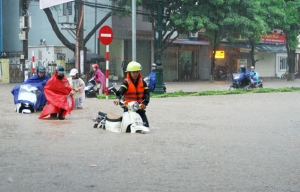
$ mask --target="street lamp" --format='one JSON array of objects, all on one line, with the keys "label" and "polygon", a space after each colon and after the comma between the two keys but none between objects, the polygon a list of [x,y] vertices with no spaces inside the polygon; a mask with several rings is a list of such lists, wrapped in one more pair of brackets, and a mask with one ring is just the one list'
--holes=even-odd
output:
[{"label": "street lamp", "polygon": [[156,73],[156,85],[153,93],[162,94],[164,93],[163,86],[163,70],[161,58],[162,40],[162,0],[157,0],[158,2],[158,11],[157,16],[158,14],[157,27],[158,36],[157,49],[157,57],[156,66],[157,64]]}]

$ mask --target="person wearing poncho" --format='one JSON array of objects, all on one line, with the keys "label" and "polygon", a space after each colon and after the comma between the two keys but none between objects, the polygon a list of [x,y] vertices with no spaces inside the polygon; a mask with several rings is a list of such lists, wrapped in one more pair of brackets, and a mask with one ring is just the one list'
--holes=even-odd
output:
[{"label": "person wearing poncho", "polygon": [[50,117],[55,117],[55,119],[58,115],[58,119],[63,120],[67,114],[70,114],[74,107],[74,101],[73,96],[75,92],[74,91],[66,77],[64,76],[65,72],[63,67],[58,65],[54,74],[48,81],[44,88],[45,95],[47,99],[47,104],[44,108],[39,118],[44,118],[50,115]]}]

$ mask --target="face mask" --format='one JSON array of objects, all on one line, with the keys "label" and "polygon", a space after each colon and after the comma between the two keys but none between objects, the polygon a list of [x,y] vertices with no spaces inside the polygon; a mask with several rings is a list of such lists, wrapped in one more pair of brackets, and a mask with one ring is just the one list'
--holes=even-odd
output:
[{"label": "face mask", "polygon": [[59,74],[58,79],[62,80],[64,77],[64,75],[60,76]]}]

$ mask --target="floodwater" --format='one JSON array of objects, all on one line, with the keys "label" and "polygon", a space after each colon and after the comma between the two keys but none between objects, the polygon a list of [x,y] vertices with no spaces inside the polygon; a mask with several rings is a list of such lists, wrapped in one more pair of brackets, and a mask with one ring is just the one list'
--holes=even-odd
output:
[{"label": "floodwater", "polygon": [[[1,84],[0,89],[0,100],[1,104],[0,115],[0,191],[126,191],[273,191],[300,191],[300,118],[300,92],[290,93],[271,93],[213,96],[188,97],[152,99],[147,109],[147,115],[150,122],[150,134],[118,134],[99,129],[94,129],[92,119],[100,111],[122,115],[122,108],[113,105],[112,100],[99,100],[95,98],[86,98],[84,102],[84,109],[76,109],[62,121],[54,119],[42,120],[38,118],[39,112],[31,114],[19,114],[14,112],[13,95],[9,92],[15,84]],[[167,91],[178,91],[227,90],[231,82],[217,82],[213,84],[206,82],[167,82]],[[291,82],[273,80],[265,81],[265,87],[300,87],[299,81]]]}]

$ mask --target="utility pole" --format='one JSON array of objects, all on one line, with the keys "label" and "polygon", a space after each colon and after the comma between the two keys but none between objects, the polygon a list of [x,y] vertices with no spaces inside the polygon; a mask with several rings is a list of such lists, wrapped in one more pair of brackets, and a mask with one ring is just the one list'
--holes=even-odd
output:
[{"label": "utility pole", "polygon": [[[25,39],[23,41],[23,52],[24,56],[23,61],[23,67],[21,68],[25,69],[25,63],[28,59],[28,36],[29,28],[28,23],[29,25],[28,20],[28,5],[27,0],[22,0],[22,6],[21,4],[22,10],[22,15],[24,18],[24,28],[22,28],[22,30],[25,35]],[[33,65],[32,67],[34,67]]]},{"label": "utility pole", "polygon": [[136,0],[132,0],[132,61],[136,61]]},{"label": "utility pole", "polygon": [[158,5],[158,9],[157,16],[158,14],[157,29],[158,35],[157,52],[157,58],[156,65],[157,63],[156,76],[156,85],[153,93],[162,94],[164,93],[163,86],[163,70],[161,58],[162,40],[162,4],[162,0],[157,0],[159,4]]},{"label": "utility pole", "polygon": [[[78,0],[74,2],[80,2],[80,4],[77,3],[76,7],[78,11],[78,17],[76,31],[76,42],[75,53],[76,59],[75,63],[75,67],[78,71],[80,75],[82,71],[81,69],[81,65],[83,65],[82,68],[84,71],[85,55],[84,46],[83,31],[84,33],[83,26],[84,8],[83,0]],[[83,50],[83,54],[82,52]]]}]

